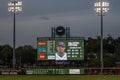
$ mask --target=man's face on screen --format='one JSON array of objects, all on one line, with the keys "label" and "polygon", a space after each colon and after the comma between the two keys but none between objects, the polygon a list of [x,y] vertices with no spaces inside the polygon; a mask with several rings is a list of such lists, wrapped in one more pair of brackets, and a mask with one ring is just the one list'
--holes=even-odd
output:
[{"label": "man's face on screen", "polygon": [[58,46],[57,48],[57,52],[62,54],[63,52],[64,54],[65,47],[61,46]]}]

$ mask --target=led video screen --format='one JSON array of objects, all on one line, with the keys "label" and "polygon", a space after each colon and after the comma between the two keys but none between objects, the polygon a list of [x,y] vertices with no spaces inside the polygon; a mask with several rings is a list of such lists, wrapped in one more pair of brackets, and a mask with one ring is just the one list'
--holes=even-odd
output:
[{"label": "led video screen", "polygon": [[66,38],[68,39],[64,38],[46,38],[41,37],[37,38],[37,59],[38,61],[43,60],[84,60],[84,39],[82,38]]}]

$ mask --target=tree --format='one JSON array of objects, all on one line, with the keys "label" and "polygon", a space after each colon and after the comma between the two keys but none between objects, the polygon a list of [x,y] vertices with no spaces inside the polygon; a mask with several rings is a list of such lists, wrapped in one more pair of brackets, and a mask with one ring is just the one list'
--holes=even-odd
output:
[{"label": "tree", "polygon": [[99,67],[100,65],[100,59],[97,54],[93,53],[92,54],[88,54],[87,57],[88,67]]},{"label": "tree", "polygon": [[115,64],[115,55],[111,54],[105,54],[104,57],[104,66],[107,67],[113,67]]},{"label": "tree", "polygon": [[119,38],[115,40],[115,49],[116,61],[120,61],[120,36]]},{"label": "tree", "polygon": [[108,38],[107,36],[104,40],[104,52],[109,53],[110,53],[114,54],[115,46],[115,42],[113,38],[109,35],[108,34]]},{"label": "tree", "polygon": [[25,45],[25,46],[18,47],[16,50],[16,54],[17,62],[18,65],[25,64],[34,64],[36,60],[36,51],[33,47],[29,45]]},{"label": "tree", "polygon": [[100,52],[100,41],[98,37],[98,39],[88,38],[88,39],[85,43],[85,49],[86,53],[96,53]]},{"label": "tree", "polygon": [[0,53],[0,59],[3,61],[4,65],[8,65],[11,66],[12,64],[12,47],[8,45],[3,45],[5,46],[2,46]]}]

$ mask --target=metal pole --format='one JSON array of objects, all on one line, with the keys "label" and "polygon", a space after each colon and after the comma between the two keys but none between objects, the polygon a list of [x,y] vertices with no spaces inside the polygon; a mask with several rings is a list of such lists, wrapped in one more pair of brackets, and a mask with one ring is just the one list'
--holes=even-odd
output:
[{"label": "metal pole", "polygon": [[15,33],[16,33],[15,30],[16,23],[15,20],[16,20],[15,13],[13,13],[13,69],[15,69],[16,62],[15,55],[15,42],[16,44],[15,40],[16,42],[15,37],[16,36]]},{"label": "metal pole", "polygon": [[12,61],[13,63],[12,64],[14,70],[16,66],[16,58],[15,51],[16,37],[16,13],[20,11],[22,11],[22,7],[20,6],[22,6],[22,2],[14,0],[15,1],[10,1],[12,2],[8,3],[8,11],[9,11],[13,13],[13,60]]},{"label": "metal pole", "polygon": [[103,61],[103,9],[102,4],[102,0],[101,1],[101,15],[100,13],[101,17],[101,73],[103,73],[104,64]]}]

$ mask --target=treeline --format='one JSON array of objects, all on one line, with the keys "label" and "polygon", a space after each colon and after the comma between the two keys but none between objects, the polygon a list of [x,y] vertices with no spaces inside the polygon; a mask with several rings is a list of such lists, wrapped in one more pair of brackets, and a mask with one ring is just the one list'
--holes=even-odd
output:
[{"label": "treeline", "polygon": [[[115,39],[109,35],[103,39],[103,54],[104,58],[103,56],[104,60],[104,66],[107,67],[112,67],[116,66],[116,62],[120,61],[120,37],[119,37]],[[92,67],[100,67],[100,37],[99,35],[96,39],[90,38],[87,39],[89,40],[85,40],[85,60],[87,64],[87,66]]]},{"label": "treeline", "polygon": [[[16,67],[26,65],[24,64],[28,65],[32,65],[36,63],[36,48],[35,50],[32,46],[28,45],[24,45],[26,46],[21,46],[17,48],[16,49],[15,56],[16,54]],[[4,46],[0,46],[0,65],[4,66],[5,68],[5,66],[9,68],[13,67],[12,66],[12,64],[13,60],[12,62],[13,56],[12,58],[13,52],[13,48],[9,45],[2,45]]]},{"label": "treeline", "polygon": [[[109,36],[104,38],[103,40],[104,56],[104,66],[107,67],[114,67],[116,62],[119,61],[120,61],[120,37],[119,37],[115,39],[109,35]],[[88,37],[90,38],[86,39],[85,40],[85,60],[84,60],[86,68],[87,67],[100,67],[100,38],[99,36],[95,38]],[[37,50],[30,45],[24,45],[26,46],[21,46],[16,48],[16,66],[31,65],[36,64],[37,60],[36,61],[37,55]],[[4,45],[0,46],[0,65],[3,66],[12,67],[12,62],[13,48],[9,45]]]}]

